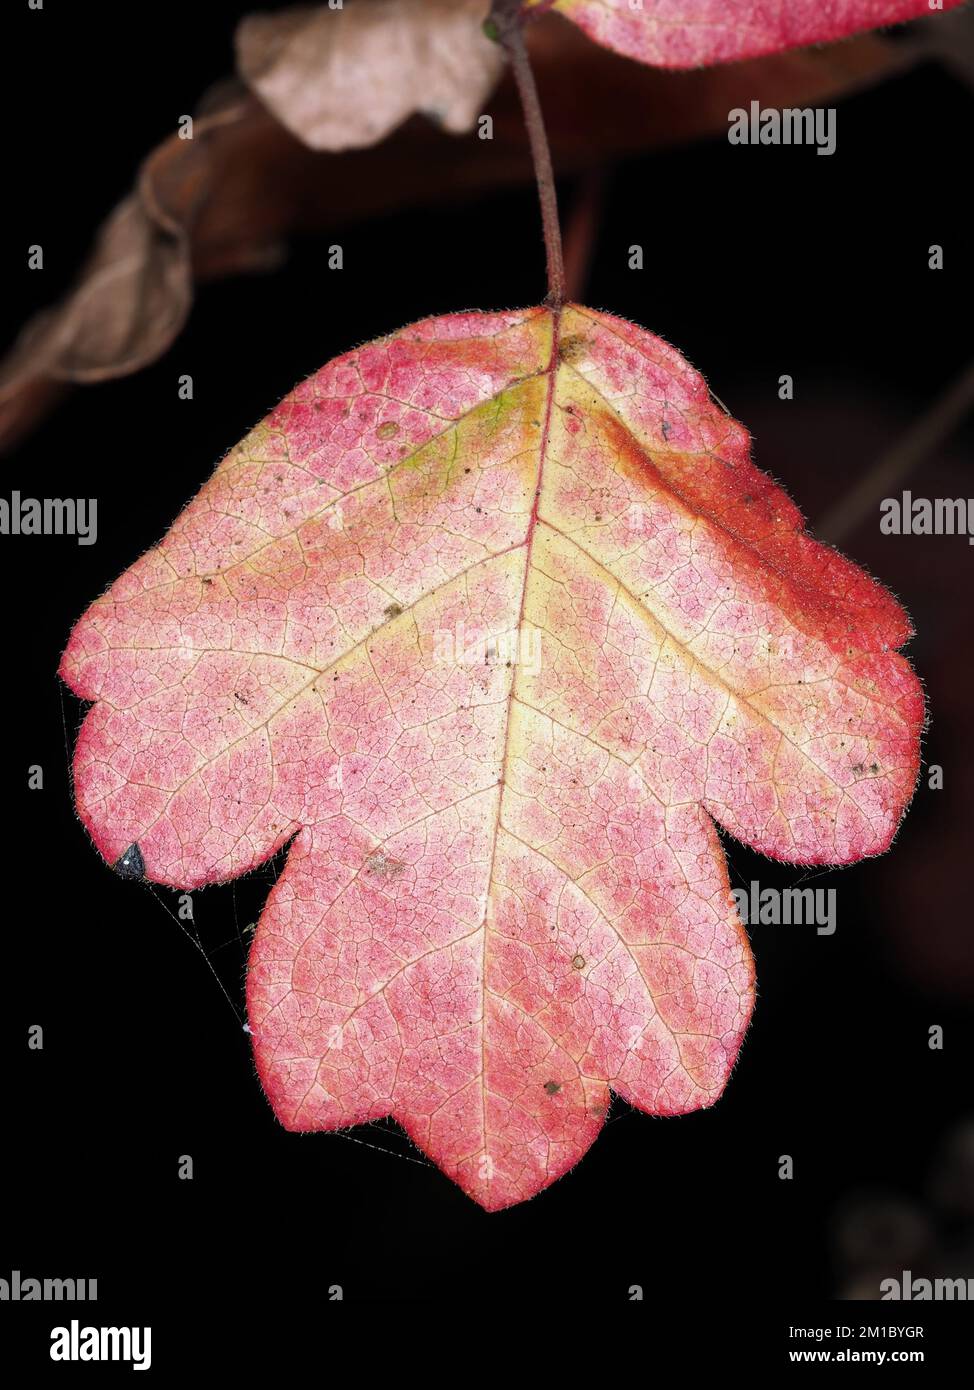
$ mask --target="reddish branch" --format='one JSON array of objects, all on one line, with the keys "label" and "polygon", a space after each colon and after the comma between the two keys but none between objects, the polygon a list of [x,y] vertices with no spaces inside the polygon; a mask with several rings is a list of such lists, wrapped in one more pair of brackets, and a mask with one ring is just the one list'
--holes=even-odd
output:
[{"label": "reddish branch", "polygon": [[529,140],[540,202],[547,263],[548,294],[545,302],[554,307],[560,307],[565,301],[565,277],[560,226],[552,162],[535,80],[524,42],[522,0],[493,0],[489,21],[510,62],[522,107]]}]

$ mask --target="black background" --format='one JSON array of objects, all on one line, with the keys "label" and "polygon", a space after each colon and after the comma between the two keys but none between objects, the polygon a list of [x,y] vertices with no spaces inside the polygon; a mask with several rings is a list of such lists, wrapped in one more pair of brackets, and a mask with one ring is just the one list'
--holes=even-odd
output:
[{"label": "black background", "polygon": [[[966,723],[973,551],[962,537],[880,537],[877,508],[842,544],[902,597],[919,631],[908,651],[927,685],[932,717],[924,757],[946,769],[943,792],[921,787],[890,856],[809,880],[838,890],[838,932],[821,938],[809,927],[753,927],[760,998],[728,1091],[713,1110],[679,1119],[650,1119],[617,1101],[602,1135],[576,1169],[533,1202],[485,1215],[388,1125],[337,1135],[287,1135],[260,1094],[242,1025],[243,927],[255,920],[280,861],[238,883],[195,894],[201,954],[171,915],[177,895],[116,879],[94,851],[72,810],[67,755],[83,710],[54,675],[73,621],[163,531],[220,457],[298,380],[347,348],[425,314],[536,303],[544,288],[535,194],[528,189],[337,228],[334,237],[297,240],[282,272],[204,287],[186,330],[161,361],[130,379],[79,391],[4,464],[5,493],[99,497],[98,544],[83,548],[67,537],[1,537],[4,655],[3,785],[7,790],[3,1040],[7,1085],[0,1271],[99,1278],[98,1308],[7,1309],[0,1317],[43,1360],[50,1326],[69,1317],[154,1324],[157,1368],[179,1363],[184,1322],[223,1314],[237,1331],[282,1329],[297,1299],[329,1318],[328,1286],[341,1284],[346,1301],[558,1304],[573,1316],[595,1303],[627,1301],[630,1284],[701,1326],[738,1297],[750,1302],[743,1347],[780,1334],[777,1303],[794,1314],[841,1292],[850,1275],[836,1242],[842,1213],[864,1193],[889,1192],[921,1205],[941,1145],[972,1110],[969,856],[957,831],[971,808]],[[628,162],[612,170],[586,298],[674,341],[755,436],[756,461],[783,481],[814,524],[967,363],[970,347],[969,178],[974,96],[931,63],[838,105],[838,150],[828,159],[809,149],[733,148],[721,139]],[[246,6],[144,4],[51,5],[9,23],[19,95],[4,146],[3,276],[6,335],[65,290],[103,215],[127,189],[139,160],[232,64],[231,28]],[[970,496],[970,434],[959,434],[905,484],[921,495]],[[802,876],[727,841],[732,882],[790,886]],[[342,241],[346,268],[330,273],[322,245]],[[44,275],[26,270],[26,247],[44,244]],[[795,375],[796,401],[777,399],[780,373]],[[927,269],[927,247],[945,245],[945,271]],[[27,791],[27,765],[43,765],[44,791]],[[26,1029],[43,1024],[44,1051],[27,1051]],[[642,273],[626,267],[632,242],[647,249]],[[194,1181],[177,1180],[179,1155],[194,1156]],[[177,399],[179,374],[193,375],[195,400]],[[945,1027],[944,1051],[927,1048],[930,1025]],[[794,1156],[795,1179],[778,1180],[780,1154]]]}]

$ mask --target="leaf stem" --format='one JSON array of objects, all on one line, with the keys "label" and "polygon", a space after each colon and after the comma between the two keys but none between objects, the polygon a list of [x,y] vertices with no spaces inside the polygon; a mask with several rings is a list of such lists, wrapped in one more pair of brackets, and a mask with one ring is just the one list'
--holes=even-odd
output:
[{"label": "leaf stem", "polygon": [[557,309],[565,303],[566,289],[561,233],[552,161],[536,84],[524,40],[522,0],[493,0],[489,20],[509,60],[519,95],[530,145],[538,190],[546,252],[548,291],[545,303]]}]

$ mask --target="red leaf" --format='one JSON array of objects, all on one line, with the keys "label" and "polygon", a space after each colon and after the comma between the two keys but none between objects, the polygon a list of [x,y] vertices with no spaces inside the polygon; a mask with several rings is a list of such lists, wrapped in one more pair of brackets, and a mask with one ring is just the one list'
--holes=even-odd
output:
[{"label": "red leaf", "polygon": [[[577,24],[598,43],[649,65],[671,68],[687,68],[747,58],[807,45],[833,41],[864,30],[903,22],[931,13],[930,0],[831,0],[827,5],[820,0],[527,0],[528,7],[541,11],[551,8]],[[944,0],[942,10],[953,9],[962,0]]]},{"label": "red leaf", "polygon": [[887,848],[916,781],[923,703],[917,679],[896,649],[911,631],[895,599],[849,561],[805,535],[794,504],[749,461],[747,433],[712,402],[703,379],[660,339],[609,315],[573,307],[431,318],[333,361],[297,389],[226,458],[166,536],[95,602],[73,632],[60,672],[79,696],[96,702],[81,728],[74,765],[78,810],[102,854],[128,874],[186,888],[243,874],[296,837],[253,940],[246,993],[258,1072],[278,1116],[290,1130],[334,1129],[390,1114],[475,1200],[494,1210],[531,1196],[576,1163],[600,1129],[611,1089],[645,1112],[673,1115],[713,1103],[724,1086],[752,1008],[752,960],[732,899],[714,821],[768,856],[806,864],[847,863]]}]

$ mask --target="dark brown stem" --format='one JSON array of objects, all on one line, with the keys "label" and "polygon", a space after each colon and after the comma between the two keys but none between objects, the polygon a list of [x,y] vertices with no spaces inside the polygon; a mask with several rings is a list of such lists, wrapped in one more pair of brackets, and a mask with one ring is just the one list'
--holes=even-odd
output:
[{"label": "dark brown stem", "polygon": [[490,16],[490,23],[510,62],[522,107],[532,155],[540,203],[547,262],[548,293],[545,302],[556,309],[565,302],[566,293],[561,234],[552,162],[536,85],[524,39],[521,0],[493,0]]}]

